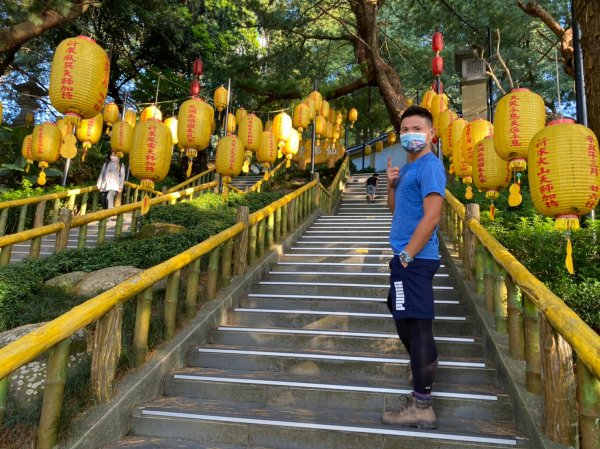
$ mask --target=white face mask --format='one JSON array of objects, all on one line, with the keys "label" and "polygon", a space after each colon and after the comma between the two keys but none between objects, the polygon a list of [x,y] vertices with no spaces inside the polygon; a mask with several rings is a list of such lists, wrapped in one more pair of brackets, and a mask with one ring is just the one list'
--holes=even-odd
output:
[{"label": "white face mask", "polygon": [[111,161],[114,162],[118,161],[118,157],[114,155],[111,155],[110,158]]}]

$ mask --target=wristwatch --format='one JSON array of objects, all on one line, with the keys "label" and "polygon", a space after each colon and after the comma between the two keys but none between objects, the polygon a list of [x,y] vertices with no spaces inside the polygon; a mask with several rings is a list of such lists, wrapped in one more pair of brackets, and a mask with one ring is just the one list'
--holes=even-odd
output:
[{"label": "wristwatch", "polygon": [[400,261],[408,264],[412,263],[414,259],[405,251],[403,250],[399,255],[399,257]]}]

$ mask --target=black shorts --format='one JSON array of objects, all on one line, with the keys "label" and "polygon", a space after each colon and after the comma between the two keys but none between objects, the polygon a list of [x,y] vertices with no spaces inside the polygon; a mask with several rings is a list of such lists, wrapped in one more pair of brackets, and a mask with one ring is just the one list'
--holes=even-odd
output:
[{"label": "black shorts", "polygon": [[440,260],[424,259],[415,259],[405,269],[401,264],[398,256],[394,256],[389,265],[391,270],[390,285],[387,301],[388,308],[395,318],[401,318],[434,319],[433,279],[435,274],[440,266]]}]

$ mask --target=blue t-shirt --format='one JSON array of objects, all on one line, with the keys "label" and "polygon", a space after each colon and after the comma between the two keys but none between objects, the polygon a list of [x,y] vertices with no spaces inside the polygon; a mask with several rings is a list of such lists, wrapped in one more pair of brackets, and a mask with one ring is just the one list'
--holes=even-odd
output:
[{"label": "blue t-shirt", "polygon": [[[407,164],[401,168],[395,190],[395,207],[390,234],[390,244],[394,254],[398,254],[405,248],[424,214],[423,207],[423,201],[426,196],[432,193],[437,193],[444,197],[445,193],[446,176],[442,162],[432,153],[428,153],[415,161]],[[430,239],[417,255],[410,255],[414,258],[439,260],[439,251],[436,227]]]}]

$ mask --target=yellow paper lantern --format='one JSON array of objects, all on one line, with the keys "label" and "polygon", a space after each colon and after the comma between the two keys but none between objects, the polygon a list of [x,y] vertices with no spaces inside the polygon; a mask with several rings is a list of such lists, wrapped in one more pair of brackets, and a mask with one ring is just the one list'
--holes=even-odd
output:
[{"label": "yellow paper lantern", "polygon": [[34,160],[39,161],[38,165],[41,170],[37,181],[39,185],[45,185],[46,181],[46,176],[44,171],[49,165],[57,160],[60,155],[61,137],[61,133],[57,126],[51,123],[44,123],[34,127],[32,138],[32,153]]},{"label": "yellow paper lantern", "polygon": [[490,219],[494,221],[495,213],[494,201],[500,196],[500,190],[507,187],[510,182],[510,172],[508,162],[503,160],[497,156],[494,145],[494,140],[493,136],[487,136],[475,145],[474,154],[473,177],[475,186],[481,191],[486,192],[486,198],[491,200],[490,211]]},{"label": "yellow paper lantern", "polygon": [[332,138],[334,142],[337,142],[341,137],[342,133],[342,129],[341,125],[334,125],[333,128],[333,133]]},{"label": "yellow paper lantern", "polygon": [[433,124],[436,131],[436,136],[440,137],[441,135],[439,122],[440,114],[448,109],[448,99],[447,95],[442,93],[443,94],[437,94],[432,98],[431,107],[431,111],[433,118]]},{"label": "yellow paper lantern", "polygon": [[336,110],[332,107],[330,106],[328,119],[332,124],[336,125],[336,120],[337,114]]},{"label": "yellow paper lantern", "polygon": [[[460,150],[456,150],[461,154],[457,160],[456,153],[453,153],[454,168],[457,175],[462,178],[462,182],[467,185],[465,199],[472,199],[473,195],[471,186],[472,182],[472,171],[474,147],[479,141],[488,136],[493,134],[493,125],[488,121],[481,119],[478,119],[466,124],[463,129],[460,145]],[[460,161],[458,166],[455,162]]]},{"label": "yellow paper lantern", "polygon": [[237,123],[238,127],[243,118],[247,116],[248,114],[246,110],[242,107],[241,107],[236,110],[235,117],[236,125]]},{"label": "yellow paper lantern", "polygon": [[297,129],[299,133],[302,133],[304,129],[308,127],[310,119],[310,111],[309,106],[305,103],[300,103],[294,108],[293,117],[293,126]]},{"label": "yellow paper lantern", "polygon": [[155,105],[151,105],[143,109],[140,115],[140,122],[144,122],[150,119],[153,119],[162,120],[162,113],[159,108]]},{"label": "yellow paper lantern", "polygon": [[351,124],[351,128],[353,128],[354,127],[354,123],[357,121],[358,117],[358,112],[355,108],[351,108],[348,112],[348,120]]},{"label": "yellow paper lantern", "polygon": [[328,152],[326,147],[324,146],[316,146],[315,149],[315,164],[322,164],[326,162],[328,157]]},{"label": "yellow paper lantern", "polygon": [[1,102],[0,104],[0,125],[2,124],[3,114],[3,107]]},{"label": "yellow paper lantern", "polygon": [[434,90],[429,90],[424,93],[424,94],[421,101],[420,106],[425,108],[431,111],[433,99],[437,94]]},{"label": "yellow paper lantern", "polygon": [[[272,131],[263,131],[261,139],[261,143],[259,148],[256,153],[256,157],[259,163],[260,163],[266,168],[268,168],[276,161],[278,152],[276,139]],[[266,177],[268,178],[268,174]]]},{"label": "yellow paper lantern", "polygon": [[315,111],[315,115],[316,115],[321,111],[322,105],[322,100],[323,102],[322,96],[319,92],[315,90],[309,94],[309,98],[314,102]]},{"label": "yellow paper lantern", "polygon": [[318,139],[326,133],[326,125],[327,125],[326,121],[324,117],[320,115],[316,115],[314,123],[316,136],[317,138]]},{"label": "yellow paper lantern", "polygon": [[219,111],[219,117],[221,113],[227,106],[229,98],[229,93],[227,89],[222,85],[216,89],[214,93],[214,104],[215,108]]},{"label": "yellow paper lantern", "polygon": [[290,134],[290,138],[286,142],[282,150],[287,160],[286,164],[286,168],[289,168],[292,157],[298,152],[300,144],[300,134],[293,127]]},{"label": "yellow paper lantern", "polygon": [[104,106],[103,115],[103,120],[107,127],[107,134],[110,135],[111,129],[114,123],[119,120],[119,108],[114,102],[110,102]]},{"label": "yellow paper lantern", "polygon": [[141,186],[146,188],[153,189],[155,182],[159,182],[167,176],[171,162],[172,152],[172,137],[171,130],[163,123],[157,119],[150,119],[139,123],[135,128],[130,152],[129,156],[131,173],[137,178],[141,180]]},{"label": "yellow paper lantern", "polygon": [[516,174],[516,182],[510,187],[509,205],[518,206],[522,200],[520,193],[520,180],[521,172],[526,170],[529,144],[535,134],[544,128],[546,118],[544,101],[540,96],[527,89],[515,89],[500,99],[497,105],[494,120],[495,129],[494,140],[496,150],[500,158],[510,161],[509,165],[512,172]]},{"label": "yellow paper lantern", "polygon": [[84,149],[81,160],[84,161],[88,151],[91,146],[99,142],[102,134],[103,124],[103,115],[100,113],[90,119],[80,120],[77,126],[76,133],[77,139],[81,142]]},{"label": "yellow paper lantern", "polygon": [[179,109],[177,134],[178,136],[178,143],[181,147],[185,148],[186,154],[189,159],[186,175],[190,177],[193,164],[193,160],[197,155],[198,151],[206,149],[209,145],[211,136],[214,119],[214,109],[204,101],[197,97],[193,97],[183,102]]},{"label": "yellow paper lantern", "polygon": [[34,159],[33,153],[32,140],[33,135],[29,133],[24,139],[22,143],[22,157],[26,160],[26,164],[25,173],[29,173],[29,166],[33,163]]},{"label": "yellow paper lantern", "polygon": [[59,44],[54,54],[50,71],[50,77],[49,94],[52,105],[60,112],[65,115],[65,119],[74,123],[82,119],[89,119],[101,113],[106,97],[109,82],[110,62],[107,53],[90,38],[83,36],[65,39]]},{"label": "yellow paper lantern", "polygon": [[114,124],[112,133],[111,134],[111,148],[114,153],[119,157],[123,157],[124,154],[128,154],[131,150],[134,132],[134,128],[126,121],[119,121]]},{"label": "yellow paper lantern", "polygon": [[383,150],[384,144],[383,146],[383,141],[380,140],[375,143],[375,152],[377,153],[381,153]]},{"label": "yellow paper lantern", "polygon": [[178,143],[178,120],[176,117],[172,116],[164,120],[164,123],[171,131],[173,143],[175,145],[179,144]]},{"label": "yellow paper lantern", "polygon": [[137,114],[135,110],[133,110],[129,109],[125,111],[124,120],[133,128],[135,128],[137,121]]},{"label": "yellow paper lantern", "polygon": [[228,113],[227,116],[227,125],[226,134],[231,134],[235,133],[236,127],[236,119],[234,114],[232,113]]},{"label": "yellow paper lantern", "polygon": [[452,158],[455,152],[456,151],[461,148],[461,143],[462,135],[464,128],[467,124],[467,121],[463,119],[456,119],[449,125],[446,131],[447,149],[448,153],[444,155]]},{"label": "yellow paper lantern", "polygon": [[321,105],[320,114],[325,118],[328,120],[329,118],[330,106],[328,101],[324,100],[322,100]]},{"label": "yellow paper lantern", "polygon": [[364,149],[364,153],[366,156],[370,156],[372,152],[372,149],[371,145],[366,145]]},{"label": "yellow paper lantern", "polygon": [[282,111],[274,117],[273,122],[273,133],[278,143],[278,148],[281,150],[285,144],[289,139],[291,135],[292,127],[292,120],[290,116],[286,113]]},{"label": "yellow paper lantern", "polygon": [[341,126],[343,124],[344,116],[341,112],[338,111],[336,114],[336,116],[335,121],[336,125],[340,125]]},{"label": "yellow paper lantern", "polygon": [[262,135],[263,135],[263,129],[262,120],[254,114],[249,114],[243,118],[239,124],[238,136],[242,141],[245,148],[250,151],[255,153],[260,148]]},{"label": "yellow paper lantern", "polygon": [[[229,135],[219,140],[216,151],[216,158],[215,162],[216,166],[216,170],[221,176],[230,178],[237,176],[241,172],[244,160],[244,150],[242,141],[236,135]],[[225,178],[224,178],[225,183],[231,181]]]},{"label": "yellow paper lantern", "polygon": [[312,98],[308,98],[302,102],[309,108],[308,110],[309,120],[309,121],[313,121],[316,114],[315,102]]},{"label": "yellow paper lantern", "polygon": [[394,131],[390,131],[392,132],[389,132],[387,137],[387,141],[389,145],[393,145],[396,141],[397,140],[397,136],[395,132]]},{"label": "yellow paper lantern", "polygon": [[272,131],[272,128],[273,124],[272,120],[267,120],[267,121],[264,126],[264,131]]},{"label": "yellow paper lantern", "polygon": [[[445,139],[447,127],[455,120],[458,118],[456,113],[450,109],[446,109],[440,113],[437,121],[437,125],[436,129],[437,131],[436,135],[442,139],[442,148],[445,144],[444,141]],[[445,153],[443,150],[444,155],[446,155],[447,149]]]},{"label": "yellow paper lantern", "polygon": [[579,229],[579,216],[587,214],[596,207],[600,198],[600,153],[596,136],[590,129],[571,120],[562,119],[551,122],[531,139],[528,153],[529,173],[529,184],[532,202],[537,211],[546,216],[555,218],[555,225],[557,230],[565,232],[568,240],[566,264],[569,272],[574,273],[571,252],[570,231]]}]

